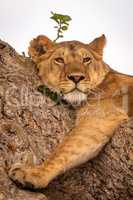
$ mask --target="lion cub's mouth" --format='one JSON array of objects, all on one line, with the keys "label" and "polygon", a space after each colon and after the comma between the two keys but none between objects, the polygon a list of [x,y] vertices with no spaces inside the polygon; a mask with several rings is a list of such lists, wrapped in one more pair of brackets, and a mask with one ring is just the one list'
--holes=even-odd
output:
[{"label": "lion cub's mouth", "polygon": [[63,95],[63,99],[67,101],[67,102],[71,102],[70,103],[75,105],[79,105],[83,102],[87,101],[87,94],[84,93],[77,89],[73,90],[70,92]]}]

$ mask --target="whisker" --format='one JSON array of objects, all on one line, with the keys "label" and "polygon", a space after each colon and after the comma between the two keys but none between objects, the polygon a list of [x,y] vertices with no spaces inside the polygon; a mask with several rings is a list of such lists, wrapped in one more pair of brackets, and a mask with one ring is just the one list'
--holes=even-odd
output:
[{"label": "whisker", "polygon": [[104,94],[104,90],[97,87],[97,88],[94,89],[96,93],[103,94]]},{"label": "whisker", "polygon": [[[88,89],[89,93],[93,95],[92,96],[88,98],[95,99],[99,100],[102,94],[100,90],[92,89]],[[100,92],[99,93],[99,91],[100,91]]]}]

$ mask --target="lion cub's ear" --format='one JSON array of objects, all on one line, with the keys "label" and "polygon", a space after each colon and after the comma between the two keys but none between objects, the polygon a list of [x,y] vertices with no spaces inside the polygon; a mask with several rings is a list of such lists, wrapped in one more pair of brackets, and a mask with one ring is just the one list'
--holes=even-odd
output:
[{"label": "lion cub's ear", "polygon": [[44,54],[45,54],[47,50],[51,48],[53,46],[53,42],[47,37],[43,35],[40,35],[34,39],[30,42],[30,46],[28,48],[28,53],[29,55],[35,63],[38,63],[39,57]]},{"label": "lion cub's ear", "polygon": [[96,52],[101,56],[103,55],[103,50],[106,43],[106,38],[104,34],[103,35],[97,38],[90,43],[89,46],[92,50]]}]

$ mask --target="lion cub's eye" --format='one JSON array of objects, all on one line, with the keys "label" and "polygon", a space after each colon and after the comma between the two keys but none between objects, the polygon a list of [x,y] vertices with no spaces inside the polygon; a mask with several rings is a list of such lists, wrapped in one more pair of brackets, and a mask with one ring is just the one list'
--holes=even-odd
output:
[{"label": "lion cub's eye", "polygon": [[64,64],[64,59],[60,57],[56,58],[55,57],[55,62],[60,64]]},{"label": "lion cub's eye", "polygon": [[83,63],[87,64],[91,62],[91,58],[90,57],[86,57],[84,58],[83,59]]}]

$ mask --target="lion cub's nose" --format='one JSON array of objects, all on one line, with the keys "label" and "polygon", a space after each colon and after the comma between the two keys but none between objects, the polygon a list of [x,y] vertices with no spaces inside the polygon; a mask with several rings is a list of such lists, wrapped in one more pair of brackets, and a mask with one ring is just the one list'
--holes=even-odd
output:
[{"label": "lion cub's nose", "polygon": [[75,83],[81,82],[80,81],[85,79],[85,76],[84,75],[72,74],[73,75],[69,75],[67,76],[69,80],[71,80]]}]

